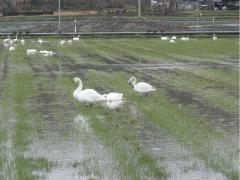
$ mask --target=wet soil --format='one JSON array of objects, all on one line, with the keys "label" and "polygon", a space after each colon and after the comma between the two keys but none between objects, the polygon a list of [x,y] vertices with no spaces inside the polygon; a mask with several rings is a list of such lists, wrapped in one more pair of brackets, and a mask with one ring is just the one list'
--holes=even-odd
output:
[{"label": "wet soil", "polygon": [[81,179],[109,179],[113,178],[118,179],[118,172],[116,166],[113,162],[112,158],[108,151],[100,142],[97,137],[91,129],[87,117],[82,116],[69,99],[68,96],[55,87],[46,87],[50,80],[47,78],[36,83],[37,95],[31,98],[29,105],[33,113],[39,114],[40,118],[36,121],[38,131],[29,150],[26,154],[26,156],[35,157],[43,157],[56,164],[50,172],[46,173],[40,171],[35,173],[42,177],[54,179],[61,179],[63,178],[68,180]]},{"label": "wet soil", "polygon": [[146,152],[150,152],[154,155],[157,160],[158,164],[166,166],[168,172],[170,173],[168,179],[173,180],[177,179],[182,180],[192,180],[209,179],[216,180],[225,178],[219,173],[214,172],[205,167],[204,163],[198,159],[194,157],[194,155],[178,143],[171,137],[170,138],[164,130],[159,128],[152,124],[150,120],[145,119],[144,115],[140,113],[134,105],[129,104],[129,109],[133,116],[138,122],[135,128],[137,128],[138,136],[141,146]]},{"label": "wet soil", "polygon": [[[216,107],[210,106],[199,97],[188,92],[180,91],[168,88],[165,88],[166,95],[170,98],[176,103],[182,106],[193,106],[197,108],[201,116],[206,118],[210,120],[211,122],[211,126],[214,127],[220,127],[224,128],[228,130],[234,129],[239,126],[238,114],[232,114],[223,110],[223,109]],[[206,121],[206,125],[210,124]]]},{"label": "wet soil", "polygon": [[4,65],[0,66],[0,101],[1,99],[1,98],[4,86],[4,83],[7,78],[9,71],[8,59],[8,55],[7,55],[4,57],[3,64]]},{"label": "wet soil", "polygon": [[[172,73],[178,76],[178,73],[173,69],[161,69],[161,72],[157,71],[159,70],[154,70],[148,71],[150,70],[139,70],[139,77],[147,82],[149,82],[156,87],[164,90],[166,95],[169,99],[175,103],[179,104],[179,106],[185,106],[194,107],[194,109],[197,109],[198,113],[196,114],[190,114],[193,116],[200,116],[204,119],[210,120],[208,121],[203,122],[203,125],[220,128],[222,128],[226,130],[231,130],[231,128],[234,132],[239,125],[238,116],[238,114],[233,114],[226,111],[220,108],[211,106],[200,97],[192,94],[192,93],[184,91],[180,91],[175,89],[172,87],[166,82],[160,79],[156,81],[153,76],[159,73],[168,73]],[[132,73],[137,73],[133,71],[132,71]]]}]

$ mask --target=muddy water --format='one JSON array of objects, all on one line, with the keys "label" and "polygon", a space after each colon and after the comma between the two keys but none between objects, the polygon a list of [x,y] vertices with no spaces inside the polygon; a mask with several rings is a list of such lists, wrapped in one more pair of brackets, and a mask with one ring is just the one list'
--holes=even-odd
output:
[{"label": "muddy water", "polygon": [[170,180],[198,180],[209,179],[213,180],[226,179],[223,175],[215,172],[206,167],[202,161],[198,159],[190,152],[178,143],[172,138],[167,135],[163,129],[158,128],[148,120],[144,119],[144,116],[137,110],[135,106],[131,105],[130,104],[129,108],[132,114],[139,122],[137,129],[142,148],[147,152],[151,152],[157,159],[159,164],[164,165],[169,173],[170,174],[168,178]]},{"label": "muddy water", "polygon": [[89,125],[88,118],[83,116],[79,110],[76,110],[65,94],[58,89],[44,87],[44,81],[35,85],[38,87],[38,95],[32,98],[29,105],[32,111],[40,116],[36,121],[38,132],[33,139],[33,142],[29,150],[26,154],[26,156],[35,157],[41,157],[45,158],[49,161],[53,162],[54,165],[51,171],[47,173],[37,171],[36,174],[47,179],[62,179],[66,180],[83,179],[118,179],[118,175],[117,168],[112,159],[111,155],[98,139]]},{"label": "muddy water", "polygon": [[[220,173],[215,172],[205,166],[203,162],[195,157],[193,154],[179,144],[172,138],[167,135],[164,130],[156,128],[154,125],[143,119],[142,115],[138,113],[134,107],[131,107],[133,113],[140,122],[138,131],[142,146],[146,151],[154,154],[159,161],[159,165],[164,163],[170,173],[169,179],[190,179],[188,180],[197,179],[225,179],[225,177]],[[215,146],[218,150],[224,147],[223,157],[229,154],[231,148],[226,148],[237,144],[238,124],[237,115],[230,114],[220,109],[216,108],[210,106],[199,97],[183,92],[175,91],[167,85],[163,85],[166,90],[166,95],[175,100],[175,102],[184,106],[195,105],[202,115],[212,121],[203,121],[202,126],[210,126],[221,131],[228,130],[232,131],[227,135],[228,139],[227,143],[220,143],[215,142]],[[118,60],[118,62],[109,60],[104,60],[104,63],[108,63],[108,69],[103,69],[104,65],[96,65],[84,66],[84,68],[108,71],[116,70],[132,72],[137,70],[145,75],[147,74],[156,73],[160,71],[173,71],[177,69],[209,68],[233,69],[234,64],[231,63],[227,64],[210,64],[188,63],[164,64],[144,64],[140,63],[134,64],[126,64],[124,61]],[[71,66],[74,66],[74,71],[76,72],[83,67],[83,65],[71,64],[73,65],[63,68],[67,71],[71,71]]]},{"label": "muddy water", "polygon": [[[128,64],[123,60],[112,61],[111,59],[105,59],[104,62],[110,64],[106,69],[104,65],[77,64],[70,59],[66,60],[60,58],[59,65],[53,65],[42,62],[38,64],[34,63],[30,57],[27,62],[35,77],[40,79],[34,85],[37,91],[37,95],[33,96],[29,102],[29,109],[37,116],[33,121],[37,130],[32,139],[32,144],[29,149],[24,155],[28,157],[41,157],[45,158],[53,163],[53,167],[49,172],[41,171],[34,171],[35,174],[47,179],[120,179],[117,165],[112,158],[111,153],[101,143],[89,124],[88,117],[84,117],[78,109],[74,108],[72,101],[59,87],[50,84],[55,81],[57,76],[71,74],[83,75],[89,69],[101,70],[110,72],[118,70],[132,72],[137,71],[141,73],[145,76],[160,71],[171,71],[175,69],[198,68],[205,68],[207,64],[200,65],[192,63],[162,64],[156,64],[132,63]],[[163,129],[157,128],[146,119],[143,116],[131,103],[129,106],[132,116],[138,120],[138,125],[136,128],[141,145],[144,150],[154,155],[160,164],[165,166],[170,174],[169,179],[189,180],[210,179],[226,179],[219,173],[214,172],[206,167],[202,161],[198,159],[190,152],[176,142],[174,138],[168,136]],[[230,131],[225,143],[213,142],[219,149],[224,148],[223,154],[230,152],[232,146],[238,144],[238,121],[234,116],[227,114],[218,109],[212,109],[203,102],[200,98],[190,94],[184,94],[178,91],[173,91],[168,85],[164,84],[166,92],[166,96],[176,100],[176,103],[186,106],[193,103],[203,113],[208,109],[210,113],[207,117],[213,123],[203,122],[203,126],[210,126],[222,130],[226,125]],[[1,89],[9,71],[8,61],[6,60],[1,64],[0,79],[0,100],[1,98]],[[11,134],[8,134],[8,140],[6,144],[7,159],[9,159],[6,169],[12,164],[13,154],[12,149]],[[11,132],[15,122],[9,119],[7,129]],[[223,65],[231,68],[232,65]]]}]

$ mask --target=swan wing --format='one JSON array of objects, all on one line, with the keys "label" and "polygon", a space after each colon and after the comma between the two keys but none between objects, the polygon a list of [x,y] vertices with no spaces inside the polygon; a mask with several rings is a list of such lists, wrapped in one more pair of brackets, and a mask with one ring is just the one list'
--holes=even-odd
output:
[{"label": "swan wing", "polygon": [[92,89],[84,89],[86,90],[78,91],[74,92],[74,97],[78,99],[79,101],[83,102],[94,103],[101,102],[107,99],[105,98],[100,94],[94,90]]},{"label": "swan wing", "polygon": [[155,91],[156,89],[154,87],[147,83],[143,82],[138,82],[140,83],[137,83],[134,87],[135,90],[139,92],[146,92]]},{"label": "swan wing", "polygon": [[111,93],[107,94],[107,99],[110,100],[121,100],[123,96],[123,94],[121,93]]}]

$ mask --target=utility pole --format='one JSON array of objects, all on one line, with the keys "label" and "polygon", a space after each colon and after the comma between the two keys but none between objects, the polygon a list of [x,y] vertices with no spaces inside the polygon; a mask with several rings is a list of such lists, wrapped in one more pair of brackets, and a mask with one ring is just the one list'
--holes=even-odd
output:
[{"label": "utility pole", "polygon": [[215,20],[214,16],[212,22],[213,30],[212,28],[213,32],[215,28],[214,29]]},{"label": "utility pole", "polygon": [[58,29],[58,33],[61,34],[61,13],[60,15],[61,11],[61,0],[58,1],[59,7],[59,13],[58,11],[59,19],[59,24],[58,22],[59,26]]},{"label": "utility pole", "polygon": [[5,8],[4,3],[5,3],[4,0],[2,0],[2,14],[4,17],[4,9],[5,11],[4,6]]},{"label": "utility pole", "polygon": [[138,17],[141,17],[141,0],[138,0]]},{"label": "utility pole", "polygon": [[74,31],[76,35],[77,33],[77,28],[76,21],[77,23],[76,18],[74,22],[75,22],[75,31]]},{"label": "utility pole", "polygon": [[197,31],[199,31],[199,17],[197,17]]}]

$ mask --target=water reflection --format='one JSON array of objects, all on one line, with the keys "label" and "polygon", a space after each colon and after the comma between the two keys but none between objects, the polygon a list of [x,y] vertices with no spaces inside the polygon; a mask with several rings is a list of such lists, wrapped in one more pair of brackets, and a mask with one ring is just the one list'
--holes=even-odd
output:
[{"label": "water reflection", "polygon": [[138,135],[142,148],[147,152],[151,152],[155,157],[159,165],[166,164],[167,171],[171,174],[167,179],[174,180],[196,180],[209,179],[213,180],[226,179],[221,173],[215,172],[205,166],[203,161],[196,158],[194,154],[186,149],[182,146],[173,138],[167,135],[167,134],[164,130],[157,127],[148,120],[144,119],[144,115],[140,113],[136,107],[130,104],[128,108],[131,113],[133,118],[137,119],[139,123],[137,127]]}]

